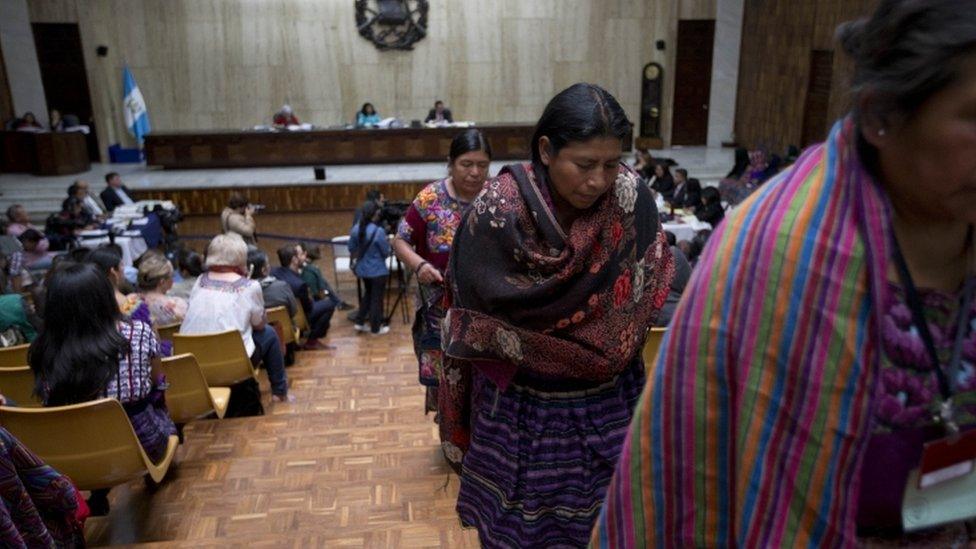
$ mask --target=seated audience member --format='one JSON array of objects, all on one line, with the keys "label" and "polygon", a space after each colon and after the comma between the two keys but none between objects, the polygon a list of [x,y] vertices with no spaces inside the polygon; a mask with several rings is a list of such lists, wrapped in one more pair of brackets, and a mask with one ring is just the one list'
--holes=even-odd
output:
[{"label": "seated audience member", "polygon": [[191,291],[200,275],[204,272],[203,267],[203,258],[199,253],[182,247],[177,253],[177,264],[180,276],[179,280],[174,282],[167,295],[185,299],[189,299]]},{"label": "seated audience member", "polygon": [[748,164],[738,178],[726,178],[720,182],[719,189],[722,199],[732,205],[738,204],[746,198],[757,188],[776,173],[779,162],[778,156],[772,164],[767,157],[766,153],[763,149],[759,149],[748,152]]},{"label": "seated audience member", "polygon": [[673,197],[675,183],[668,166],[663,163],[659,162],[654,165],[654,176],[649,184],[652,190],[658,192],[668,203]]},{"label": "seated audience member", "polygon": [[[657,327],[667,327],[682,296],[684,290],[690,278],[692,269],[688,260],[680,248],[676,244],[671,243],[670,248],[675,261],[675,275],[671,282],[670,290],[663,306],[654,324]],[[669,240],[673,240],[673,234]]]},{"label": "seated audience member", "polygon": [[[29,363],[35,375],[36,385],[35,390],[46,406],[57,406],[84,402],[103,397],[117,398],[123,405],[146,454],[155,461],[162,457],[167,447],[169,436],[176,434],[176,428],[166,409],[163,394],[152,374],[153,367],[159,365],[158,341],[151,327],[143,322],[123,318],[119,312],[110,282],[94,264],[63,262],[53,271],[48,281],[46,302],[58,305],[48,307],[43,328],[29,350]],[[107,490],[95,490],[89,502],[93,515],[108,513]]]},{"label": "seated audience member", "polygon": [[389,271],[386,262],[391,254],[391,248],[385,232],[378,224],[381,212],[375,202],[366,202],[361,209],[362,214],[358,224],[352,228],[348,245],[351,256],[356,258],[354,273],[362,282],[365,288],[365,294],[353,319],[357,331],[363,332],[367,331],[365,324],[368,318],[370,324],[369,331],[374,335],[382,335],[389,332],[389,327],[384,324],[383,302]]},{"label": "seated audience member", "polygon": [[336,309],[343,310],[351,309],[352,307],[342,300],[338,293],[333,289],[324,276],[319,267],[313,263],[321,258],[321,253],[319,245],[314,245],[304,242],[299,242],[299,245],[305,253],[307,258],[305,263],[302,268],[301,274],[302,278],[308,285],[311,295],[315,301],[327,299],[332,301]]},{"label": "seated audience member", "polygon": [[238,193],[233,193],[229,199],[227,205],[221,213],[221,229],[225,234],[230,233],[234,233],[240,236],[246,244],[256,244],[255,234],[256,228],[256,223],[253,216],[255,210],[250,204],[247,198]]},{"label": "seated audience member", "polygon": [[284,128],[291,125],[299,125],[300,121],[295,115],[290,105],[286,104],[281,107],[281,109],[273,116],[273,126],[280,128]]},{"label": "seated audience member", "polygon": [[676,169],[674,177],[675,186],[672,197],[670,201],[671,206],[675,208],[683,208],[697,205],[700,199],[700,184],[697,185],[697,191],[695,191],[688,177],[687,169]]},{"label": "seated audience member", "polygon": [[139,293],[134,292],[126,293],[121,290],[128,285],[124,275],[125,269],[123,262],[123,254],[117,245],[108,244],[90,251],[84,259],[85,262],[96,265],[108,279],[113,288],[118,307],[124,318],[128,320],[137,320],[152,326],[152,316],[148,306]]},{"label": "seated audience member", "polygon": [[11,236],[19,237],[27,231],[32,230],[36,232],[40,238],[29,251],[25,245],[24,263],[28,268],[44,269],[50,266],[52,256],[49,252],[50,246],[49,240],[43,236],[43,229],[30,223],[28,214],[25,208],[17,203],[7,209],[7,216],[10,222],[5,233]]},{"label": "seated audience member", "polygon": [[0,296],[0,341],[4,347],[9,339],[14,344],[34,341],[37,335],[37,330],[41,323],[40,319],[35,313],[29,303],[21,294],[5,294]]},{"label": "seated audience member", "polygon": [[129,205],[136,202],[132,197],[129,190],[123,183],[120,175],[115,172],[111,172],[105,175],[105,180],[108,186],[99,194],[107,212],[111,213],[117,207],[121,205]]},{"label": "seated audience member", "polygon": [[68,196],[76,198],[82,202],[84,212],[89,216],[97,219],[104,218],[107,211],[106,207],[99,197],[91,194],[89,184],[84,180],[76,180],[68,189]]},{"label": "seated audience member", "polygon": [[434,108],[430,110],[425,120],[425,123],[429,122],[440,123],[453,123],[453,118],[450,109],[446,108],[442,100],[437,100],[434,105]]},{"label": "seated audience member", "polygon": [[314,350],[335,349],[335,347],[321,343],[319,339],[324,338],[328,332],[335,307],[334,303],[330,300],[312,301],[308,286],[301,277],[301,268],[306,259],[304,252],[298,244],[292,243],[279,248],[277,254],[281,265],[270,272],[274,277],[287,283],[298,301],[300,303],[310,325],[310,333],[304,346],[304,350]]},{"label": "seated audience member", "polygon": [[47,240],[42,233],[32,228],[22,232],[18,238],[22,246],[23,262],[23,267],[30,270],[41,270],[49,268],[51,264],[52,256],[47,253],[44,244]]},{"label": "seated audience member", "polygon": [[700,205],[702,188],[700,181],[696,178],[689,178],[685,187],[685,197],[680,203],[682,208],[692,209]]},{"label": "seated audience member", "polygon": [[[273,402],[293,402],[294,398],[288,392],[288,385],[280,342],[275,330],[267,325],[263,295],[259,283],[247,277],[247,245],[236,235],[218,235],[208,245],[205,264],[206,271],[198,280],[191,294],[188,309],[180,329],[181,334],[198,334],[222,332],[233,329],[240,333],[245,349],[254,364],[264,364],[271,385]],[[246,381],[238,388],[241,395],[253,390],[256,385]],[[261,414],[263,410],[258,402],[252,403],[248,415]],[[232,402],[235,409],[242,406]],[[238,399],[232,394],[232,401]]]},{"label": "seated audience member", "polygon": [[65,128],[65,123],[61,115],[60,111],[56,109],[51,109],[49,116],[49,125],[50,131],[55,132],[63,132]]},{"label": "seated audience member", "polygon": [[3,286],[0,290],[4,293],[16,293],[26,292],[33,283],[33,279],[31,275],[24,266],[23,251],[17,250],[7,256],[1,256],[3,268],[2,273],[2,278]]},{"label": "seated audience member", "polygon": [[654,159],[648,149],[638,149],[635,155],[635,161],[632,166],[633,170],[639,174],[644,180],[649,182],[653,176]]},{"label": "seated audience member", "polygon": [[[3,533],[0,537],[4,547],[47,547],[68,548],[85,547],[84,524],[89,512],[80,504],[80,495],[71,480],[46,464],[28,448],[5,429],[0,428],[0,490],[3,513],[2,525]],[[0,404],[7,404],[1,394]]]},{"label": "seated audience member", "polygon": [[706,222],[711,224],[714,229],[724,217],[724,209],[721,203],[721,197],[719,191],[714,187],[706,187],[701,194],[701,202],[695,213],[696,217],[701,221]]},{"label": "seated audience member", "polygon": [[158,252],[150,251],[143,255],[138,266],[137,286],[142,297],[149,309],[153,325],[158,326],[168,325],[182,322],[188,307],[188,302],[183,298],[166,295],[168,291],[173,285],[173,266],[164,255]]},{"label": "seated audience member", "polygon": [[82,201],[74,197],[67,197],[62,203],[62,208],[58,215],[66,225],[77,228],[74,232],[90,229],[95,227],[95,221],[85,210]]},{"label": "seated audience member", "polygon": [[250,278],[257,281],[261,287],[266,309],[284,306],[288,312],[289,316],[294,320],[299,304],[291,288],[286,282],[279,280],[270,274],[271,269],[269,259],[266,253],[255,247],[248,250],[247,257]]},{"label": "seated audience member", "polygon": [[380,123],[381,119],[379,115],[371,103],[365,103],[357,114],[356,119],[356,126],[361,128],[364,127],[375,127]]},{"label": "seated audience member", "polygon": [[31,112],[26,112],[22,118],[16,123],[15,128],[18,131],[42,131],[44,128],[36,119],[35,115]]}]

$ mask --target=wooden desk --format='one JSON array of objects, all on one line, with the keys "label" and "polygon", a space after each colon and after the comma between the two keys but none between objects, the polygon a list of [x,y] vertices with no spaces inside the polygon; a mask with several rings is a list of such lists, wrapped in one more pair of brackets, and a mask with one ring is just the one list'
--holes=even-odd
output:
[{"label": "wooden desk", "polygon": [[[420,162],[446,162],[452,139],[466,128],[402,128],[398,129],[342,129],[283,132],[233,131],[154,133],[146,137],[145,144],[147,165],[179,169],[305,165],[366,164]],[[521,160],[530,158],[529,148],[534,126],[526,124],[488,124],[476,126],[490,140],[494,160]],[[631,150],[629,139],[625,150]]]},{"label": "wooden desk", "polygon": [[85,135],[78,132],[66,132],[60,133],[46,132],[42,133],[7,131],[0,133],[0,141],[2,141],[2,155],[0,155],[0,170],[7,172],[27,172],[37,175],[60,175],[87,172],[90,168],[90,163]]}]

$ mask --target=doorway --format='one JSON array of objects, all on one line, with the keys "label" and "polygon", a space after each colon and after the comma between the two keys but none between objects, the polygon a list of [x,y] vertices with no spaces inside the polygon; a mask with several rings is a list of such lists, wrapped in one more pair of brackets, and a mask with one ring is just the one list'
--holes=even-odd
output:
[{"label": "doorway", "polygon": [[75,116],[81,124],[89,126],[91,132],[86,136],[89,158],[94,162],[100,161],[94,118],[79,28],[77,24],[51,23],[33,23],[32,28],[48,108],[58,110],[64,118],[68,115]]},{"label": "doorway", "polygon": [[675,78],[675,88],[673,104],[672,145],[703,145],[707,144],[708,120],[715,26],[715,20],[679,20],[676,51]]}]

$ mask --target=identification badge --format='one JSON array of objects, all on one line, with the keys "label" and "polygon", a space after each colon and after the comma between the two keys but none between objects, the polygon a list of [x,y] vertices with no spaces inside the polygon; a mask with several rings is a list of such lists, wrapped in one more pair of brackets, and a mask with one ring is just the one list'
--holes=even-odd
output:
[{"label": "identification badge", "polygon": [[955,442],[945,438],[929,442],[924,445],[923,452],[919,467],[919,475],[917,485],[918,489],[925,489],[936,485],[971,473],[974,468],[974,459],[976,459],[976,429],[961,434]]},{"label": "identification badge", "polygon": [[903,529],[908,532],[976,518],[976,474],[972,474],[976,464],[976,430],[963,433],[954,443],[945,438],[925,444],[919,468],[910,473],[903,498],[902,513]]}]

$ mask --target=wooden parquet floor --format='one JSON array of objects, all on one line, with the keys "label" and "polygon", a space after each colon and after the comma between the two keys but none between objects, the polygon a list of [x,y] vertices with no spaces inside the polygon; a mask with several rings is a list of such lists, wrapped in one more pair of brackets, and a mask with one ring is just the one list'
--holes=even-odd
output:
[{"label": "wooden parquet floor", "polygon": [[302,352],[287,374],[297,403],[270,405],[264,372],[261,381],[266,403],[265,417],[196,421],[185,428],[185,441],[177,455],[178,464],[161,487],[152,493],[139,481],[111,490],[112,511],[107,517],[88,519],[86,535],[90,545],[153,543],[161,547],[477,547],[477,532],[461,528],[454,509],[458,480],[443,461],[433,418],[423,414],[424,392],[419,383],[408,327],[396,319],[388,336],[357,335],[343,312],[337,312],[327,341],[339,347],[336,351]]}]

